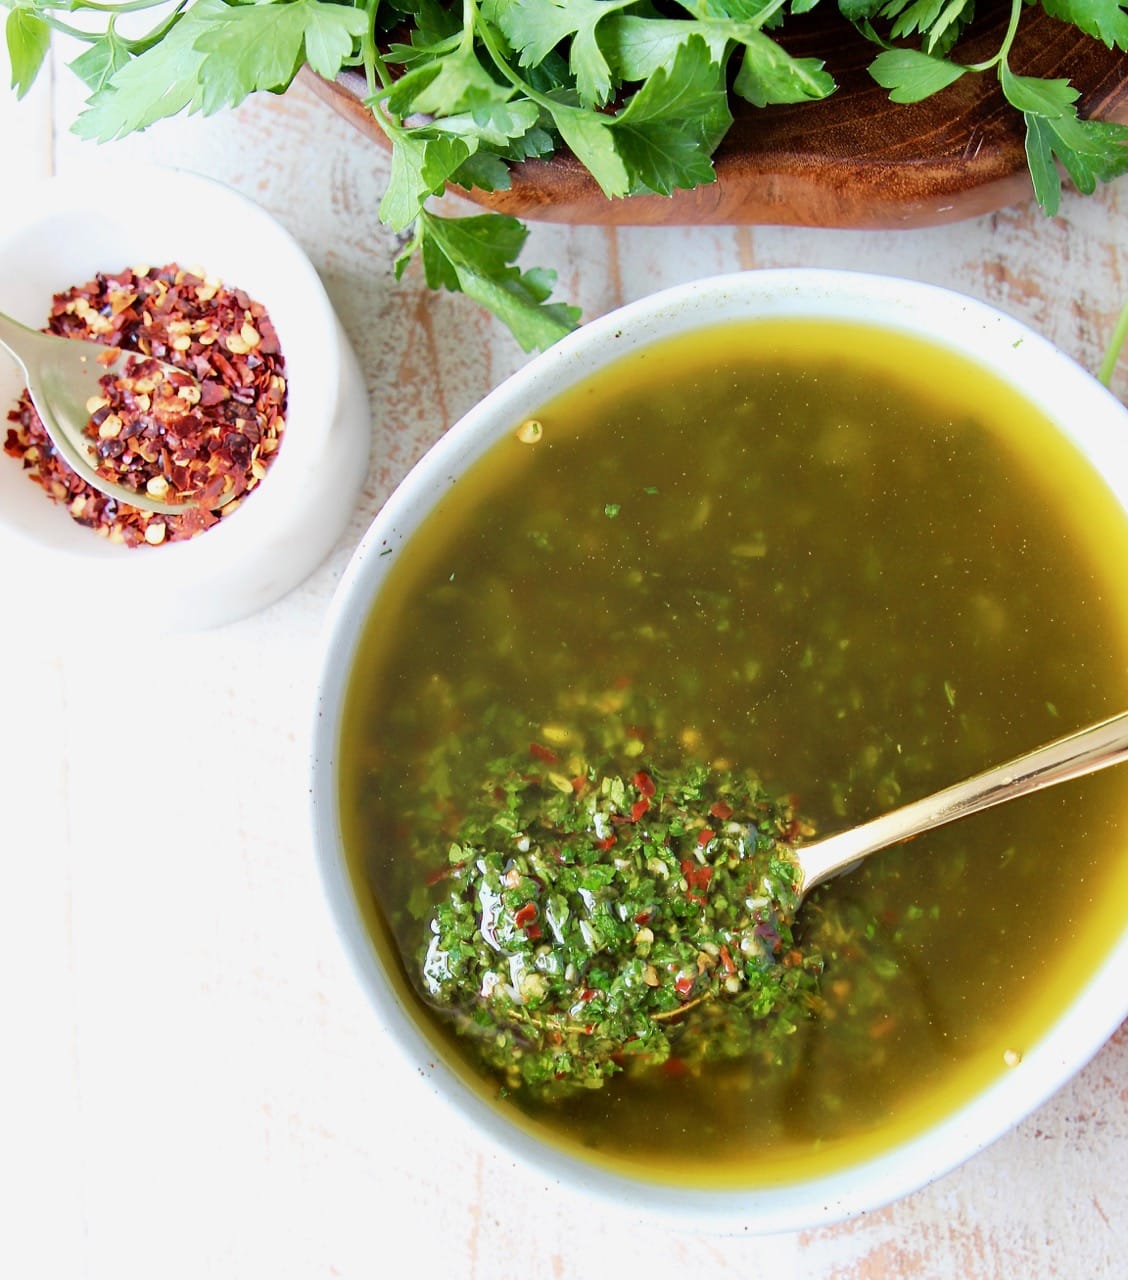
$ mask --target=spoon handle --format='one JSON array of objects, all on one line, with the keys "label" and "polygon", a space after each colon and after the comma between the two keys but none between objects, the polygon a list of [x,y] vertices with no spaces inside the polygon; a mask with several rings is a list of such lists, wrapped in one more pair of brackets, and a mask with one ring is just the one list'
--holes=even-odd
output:
[{"label": "spoon handle", "polygon": [[1128,711],[1068,735],[954,785],[889,812],[865,824],[798,848],[796,856],[801,872],[800,897],[837,872],[869,854],[984,809],[1055,784],[1092,773],[1128,758]]}]

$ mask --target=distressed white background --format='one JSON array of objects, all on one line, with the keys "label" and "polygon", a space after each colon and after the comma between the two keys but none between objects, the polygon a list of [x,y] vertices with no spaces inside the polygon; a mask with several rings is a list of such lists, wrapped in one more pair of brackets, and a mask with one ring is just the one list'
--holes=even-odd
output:
[{"label": "distressed white background", "polygon": [[[678,1233],[575,1202],[461,1133],[451,1138],[387,1043],[343,959],[321,900],[306,828],[307,737],[323,614],[340,572],[366,524],[412,461],[470,405],[525,359],[505,333],[464,300],[428,293],[416,272],[394,284],[392,241],[375,219],[387,162],[301,87],[211,120],[178,120],[104,149],[107,200],[145,199],[160,218],[161,192],[129,188],[131,163],[170,163],[222,178],[269,208],[302,242],[322,276],[368,373],[375,444],[368,482],[345,539],[310,581],[265,613],[227,629],[130,651],[80,627],[73,637],[32,638],[33,599],[0,603],[0,1275],[15,1280],[282,1280],[408,1276],[468,1279],[709,1276],[748,1280],[923,1280],[1124,1276],[1128,1251],[1128,1032],[1123,1030],[1080,1077],[1007,1138],[938,1183],[880,1212],[836,1228],[759,1240]],[[564,291],[592,316],[667,284],[728,269],[794,264],[868,268],[953,286],[1019,316],[1093,369],[1128,286],[1128,183],[1086,200],[1068,197],[1054,222],[1026,207],[948,228],[883,234],[777,229],[535,229],[526,259],[557,267]],[[15,205],[23,179],[62,171],[95,153],[66,132],[80,96],[60,57],[27,101],[0,92],[4,204]],[[1128,397],[1128,367],[1122,363],[1113,389]],[[136,728],[142,709],[157,717],[150,731]]]}]

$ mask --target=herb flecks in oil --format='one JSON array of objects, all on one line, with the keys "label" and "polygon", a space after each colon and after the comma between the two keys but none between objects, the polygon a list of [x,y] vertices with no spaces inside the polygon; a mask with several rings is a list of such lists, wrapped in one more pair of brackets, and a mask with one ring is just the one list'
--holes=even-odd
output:
[{"label": "herb flecks in oil", "polygon": [[554,750],[534,742],[528,755],[496,762],[483,796],[463,821],[436,878],[444,893],[430,915],[421,972],[423,988],[508,1088],[546,1099],[598,1086],[617,1071],[660,1067],[670,1073],[697,1072],[705,1062],[747,1054],[753,1025],[770,1019],[773,1035],[788,1036],[815,1005],[822,959],[795,944],[796,870],[788,844],[801,830],[789,804],[771,796],[755,781],[690,765],[679,773],[571,771]]}]

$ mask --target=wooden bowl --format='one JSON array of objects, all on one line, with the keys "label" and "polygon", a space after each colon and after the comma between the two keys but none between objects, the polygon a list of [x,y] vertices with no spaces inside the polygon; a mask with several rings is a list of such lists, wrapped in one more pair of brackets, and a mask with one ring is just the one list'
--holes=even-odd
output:
[{"label": "wooden bowl", "polygon": [[[716,183],[666,197],[646,195],[614,200],[605,197],[582,165],[570,153],[514,166],[510,191],[465,193],[485,208],[527,219],[580,224],[655,225],[719,224],[792,225],[872,229],[922,226],[965,219],[1007,206],[1031,196],[1021,116],[1006,104],[994,75],[966,75],[936,96],[918,104],[893,104],[865,70],[877,51],[837,14],[816,12],[788,22],[785,43],[791,54],[822,58],[840,87],[830,98],[817,102],[757,109],[736,100],[734,124],[715,154]],[[1068,79],[1080,93],[1079,109],[1083,117],[1128,121],[1128,57],[1033,8],[1025,12],[1009,61],[1015,73]],[[332,107],[385,147],[387,141],[364,105],[364,76],[352,70],[330,83],[306,71],[307,81]],[[991,5],[959,49],[960,61],[971,63],[991,57],[1001,45],[1010,5]]]}]

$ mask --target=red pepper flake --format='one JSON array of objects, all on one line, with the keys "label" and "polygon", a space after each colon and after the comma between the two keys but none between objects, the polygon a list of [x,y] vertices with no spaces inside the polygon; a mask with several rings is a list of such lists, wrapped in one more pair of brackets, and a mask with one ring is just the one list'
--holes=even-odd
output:
[{"label": "red pepper flake", "polygon": [[[89,404],[91,418],[87,430],[98,456],[97,470],[126,488],[168,501],[199,499],[182,514],[159,515],[115,501],[86,483],[58,456],[25,389],[11,413],[3,448],[51,500],[64,504],[71,518],[113,542],[133,547],[181,541],[198,535],[232,513],[265,476],[281,444],[288,387],[276,335],[265,309],[242,292],[191,273],[173,263],[138,274],[131,269],[99,275],[54,297],[46,330],[57,335],[101,342],[108,350],[98,360],[109,365],[118,351],[135,357],[127,374],[105,374]],[[188,375],[180,382],[160,374],[153,360],[172,364]]]},{"label": "red pepper flake", "polygon": [[425,884],[429,887],[434,885],[445,879],[453,873],[465,866],[465,862],[461,861],[435,870],[429,873],[425,878]]},{"label": "red pepper flake", "polygon": [[571,781],[571,787],[574,794],[578,795],[583,793],[587,786],[587,779],[581,776],[576,776]]},{"label": "red pepper flake", "polygon": [[651,918],[651,911],[643,911],[636,914],[633,918],[634,923],[640,925],[644,925],[648,924]]},{"label": "red pepper flake", "polygon": [[537,909],[534,903],[528,902],[518,909],[514,916],[514,922],[518,928],[524,928],[532,924],[537,919]]},{"label": "red pepper flake", "polygon": [[551,749],[536,742],[531,742],[529,748],[529,754],[534,758],[542,762],[550,764],[555,764],[559,762],[559,757],[557,753]]},{"label": "red pepper flake", "polygon": [[630,821],[637,822],[650,809],[650,801],[645,796],[634,803],[631,808]]},{"label": "red pepper flake", "polygon": [[525,936],[531,941],[539,940],[542,936],[542,931],[540,925],[535,923],[525,928]]},{"label": "red pepper flake", "polygon": [[675,990],[680,997],[685,998],[689,996],[693,989],[694,985],[694,980],[691,976],[683,975],[677,978],[674,984]]},{"label": "red pepper flake", "polygon": [[640,771],[634,775],[632,780],[634,785],[641,795],[646,798],[652,798],[656,793],[656,785],[650,775],[644,771]]},{"label": "red pepper flake", "polygon": [[596,847],[602,851],[606,851],[613,847],[616,843],[616,837],[613,833],[603,839],[596,842]]},{"label": "red pepper flake", "polygon": [[709,811],[709,815],[721,821],[726,821],[732,816],[733,810],[728,804],[723,801],[717,801],[711,807]]},{"label": "red pepper flake", "polygon": [[733,960],[730,952],[726,944],[721,944],[719,948],[719,955],[726,971],[729,975],[736,973],[736,966]]},{"label": "red pepper flake", "polygon": [[579,993],[578,1000],[583,1003],[589,1002],[595,998],[600,993],[595,989],[584,987]]},{"label": "red pepper flake", "polygon": [[682,859],[680,866],[682,873],[685,877],[688,885],[691,889],[708,889],[713,873],[713,868],[709,865],[699,865],[693,859]]},{"label": "red pepper flake", "polygon": [[687,884],[687,900],[703,906],[707,900],[704,895],[708,888],[712,878],[713,870],[712,866],[698,864],[692,859],[682,859],[680,864],[681,870]]},{"label": "red pepper flake", "polygon": [[678,1057],[670,1057],[661,1065],[661,1071],[668,1077],[673,1079],[682,1078],[690,1072],[688,1066],[684,1060]]},{"label": "red pepper flake", "polygon": [[698,839],[698,845],[703,847],[709,844],[715,837],[715,832],[710,829],[706,828],[699,832]]}]

